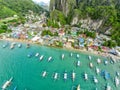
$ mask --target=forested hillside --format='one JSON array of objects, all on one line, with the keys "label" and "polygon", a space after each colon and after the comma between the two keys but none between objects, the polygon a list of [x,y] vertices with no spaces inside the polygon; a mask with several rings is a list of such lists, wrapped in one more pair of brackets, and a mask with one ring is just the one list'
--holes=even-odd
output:
[{"label": "forested hillside", "polygon": [[0,18],[4,18],[12,16],[15,14],[19,15],[23,15],[29,12],[27,11],[30,10],[31,10],[36,13],[39,13],[45,10],[43,9],[38,5],[36,4],[31,0],[0,0]]}]

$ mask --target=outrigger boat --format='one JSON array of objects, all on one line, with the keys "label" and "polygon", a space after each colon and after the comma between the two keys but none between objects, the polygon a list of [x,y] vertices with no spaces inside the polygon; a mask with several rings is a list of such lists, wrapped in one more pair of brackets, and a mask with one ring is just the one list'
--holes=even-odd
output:
[{"label": "outrigger boat", "polygon": [[76,74],[73,69],[72,76],[72,81],[74,82],[76,75]]},{"label": "outrigger boat", "polygon": [[77,56],[78,59],[80,57],[78,53]]},{"label": "outrigger boat", "polygon": [[13,79],[13,77],[12,77],[7,81],[6,81],[2,87],[2,90],[4,90],[9,86]]},{"label": "outrigger boat", "polygon": [[77,61],[77,66],[79,67],[81,63],[79,62],[81,61]]},{"label": "outrigger boat", "polygon": [[1,47],[6,48],[8,46],[8,42]]},{"label": "outrigger boat", "polygon": [[47,73],[45,70],[42,74],[42,77],[46,77]]},{"label": "outrigger boat", "polygon": [[100,72],[99,68],[96,67],[96,74],[99,74]]},{"label": "outrigger boat", "polygon": [[58,73],[55,73],[54,76],[54,80],[57,80],[58,78]]},{"label": "outrigger boat", "polygon": [[77,87],[77,90],[80,90],[80,83]]},{"label": "outrigger boat", "polygon": [[44,55],[41,55],[40,57],[40,61],[43,59]]},{"label": "outrigger boat", "polygon": [[67,80],[67,72],[65,70],[64,76],[64,80]]},{"label": "outrigger boat", "polygon": [[105,59],[104,64],[107,65],[108,63],[107,59],[106,61]]},{"label": "outrigger boat", "polygon": [[117,77],[116,75],[115,80],[115,85],[117,88],[120,83],[118,78]]},{"label": "outrigger boat", "polygon": [[52,60],[52,57],[49,57],[48,60],[48,62]]},{"label": "outrigger boat", "polygon": [[62,61],[64,58],[64,54],[62,54]]},{"label": "outrigger boat", "polygon": [[11,43],[10,49],[13,49],[14,47],[13,43],[12,45]]},{"label": "outrigger boat", "polygon": [[73,53],[70,53],[71,58],[73,55]]},{"label": "outrigger boat", "polygon": [[36,52],[35,57],[38,57],[39,55],[39,53],[37,53]]},{"label": "outrigger boat", "polygon": [[88,80],[88,76],[87,73],[84,73],[84,79],[87,80]]},{"label": "outrigger boat", "polygon": [[90,62],[89,64],[90,68],[93,68],[93,64]]},{"label": "outrigger boat", "polygon": [[89,60],[91,60],[91,56],[88,56]]},{"label": "outrigger boat", "polygon": [[97,61],[98,65],[99,64],[101,63],[101,59],[98,58]]},{"label": "outrigger boat", "polygon": [[18,48],[21,48],[22,46],[22,44],[18,44]]},{"label": "outrigger boat", "polygon": [[109,84],[108,82],[105,89],[106,90],[112,90],[110,85]]},{"label": "outrigger boat", "polygon": [[116,72],[116,76],[118,76],[119,78],[120,74],[119,72],[118,72]]},{"label": "outrigger boat", "polygon": [[17,90],[17,86],[15,86],[13,90]]},{"label": "outrigger boat", "polygon": [[96,85],[98,82],[98,80],[94,75],[93,80]]},{"label": "outrigger boat", "polygon": [[27,48],[31,47],[30,46],[29,42],[26,47]]}]

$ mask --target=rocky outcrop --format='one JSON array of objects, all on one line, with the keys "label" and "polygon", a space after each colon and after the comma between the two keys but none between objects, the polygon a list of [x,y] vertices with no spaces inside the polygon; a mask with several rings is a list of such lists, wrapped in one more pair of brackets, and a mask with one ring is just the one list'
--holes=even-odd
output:
[{"label": "rocky outcrop", "polygon": [[75,8],[76,4],[76,0],[51,0],[50,3],[50,11],[52,11],[56,9],[57,10],[59,10],[63,12],[65,16],[68,16],[69,12],[73,10]]}]

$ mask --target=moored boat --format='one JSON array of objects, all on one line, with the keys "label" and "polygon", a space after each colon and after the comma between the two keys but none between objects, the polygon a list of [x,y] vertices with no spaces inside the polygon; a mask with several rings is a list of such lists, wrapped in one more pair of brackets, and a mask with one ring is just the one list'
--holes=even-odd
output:
[{"label": "moored boat", "polygon": [[96,74],[99,74],[100,72],[99,68],[96,67]]},{"label": "moored boat", "polygon": [[67,72],[65,70],[64,75],[64,80],[67,80]]},{"label": "moored boat", "polygon": [[93,80],[96,85],[98,82],[98,80],[94,75]]},{"label": "moored boat", "polygon": [[93,68],[93,63],[90,62],[89,64],[90,68]]},{"label": "moored boat", "polygon": [[43,59],[44,55],[41,55],[40,57],[40,61]]},{"label": "moored boat", "polygon": [[101,59],[99,57],[97,60],[98,65],[99,64],[101,63]]},{"label": "moored boat", "polygon": [[73,53],[70,53],[71,58],[73,55]]},{"label": "moored boat", "polygon": [[52,57],[49,57],[48,60],[48,62],[52,60]]},{"label": "moored boat", "polygon": [[4,90],[9,86],[13,79],[13,77],[10,78],[10,79],[3,84],[2,89],[3,90]]},{"label": "moored boat", "polygon": [[88,80],[88,74],[86,73],[84,73],[84,79],[87,80]]},{"label": "moored boat", "polygon": [[107,65],[108,63],[108,61],[106,60],[104,60],[104,64]]},{"label": "moored boat", "polygon": [[22,46],[22,44],[18,44],[18,48],[21,48]]},{"label": "moored boat", "polygon": [[77,90],[80,90],[80,83],[77,87]]},{"label": "moored boat", "polygon": [[78,53],[76,57],[79,58],[80,57]]},{"label": "moored boat", "polygon": [[75,80],[76,74],[73,69],[72,76],[72,80],[74,83]]},{"label": "moored boat", "polygon": [[36,52],[35,57],[38,57],[39,55],[39,53],[37,53]]},{"label": "moored boat", "polygon": [[42,74],[42,77],[46,77],[47,73],[45,70]]},{"label": "moored boat", "polygon": [[62,61],[64,58],[64,54],[62,54]]},{"label": "moored boat", "polygon": [[17,86],[15,86],[13,90],[17,90]]},{"label": "moored boat", "polygon": [[29,42],[26,47],[27,48],[31,47],[30,46]]},{"label": "moored boat", "polygon": [[91,60],[91,56],[90,55],[88,56],[89,60]]},{"label": "moored boat", "polygon": [[115,85],[117,88],[120,83],[118,78],[117,77],[116,75],[115,80]]},{"label": "moored boat", "polygon": [[58,78],[58,73],[57,72],[55,73],[53,78],[55,79],[53,80],[57,80]]},{"label": "moored boat", "polygon": [[105,90],[112,90],[111,86],[110,86],[108,82],[105,88]]},{"label": "moored boat", "polygon": [[77,66],[79,67],[81,63],[79,62],[81,61],[77,61]]}]

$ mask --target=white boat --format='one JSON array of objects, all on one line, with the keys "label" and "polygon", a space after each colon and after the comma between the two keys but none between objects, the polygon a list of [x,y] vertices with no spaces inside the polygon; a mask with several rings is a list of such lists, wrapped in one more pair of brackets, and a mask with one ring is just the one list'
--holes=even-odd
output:
[{"label": "white boat", "polygon": [[107,59],[106,61],[105,59],[104,64],[107,65],[108,63]]},{"label": "white boat", "polygon": [[116,75],[115,80],[115,85],[117,88],[120,83],[118,78],[117,77]]},{"label": "white boat", "polygon": [[77,66],[79,67],[81,63],[79,62],[81,61],[77,61]]},{"label": "white boat", "polygon": [[77,56],[78,59],[80,57],[78,53]]},{"label": "white boat", "polygon": [[64,76],[64,80],[67,80],[67,72],[65,70]]},{"label": "white boat", "polygon": [[40,57],[40,61],[43,59],[44,55],[41,55]]},{"label": "white boat", "polygon": [[87,80],[88,80],[88,76],[87,73],[84,73],[84,79]]},{"label": "white boat", "polygon": [[77,87],[77,90],[80,90],[80,83]]},{"label": "white boat", "polygon": [[108,83],[105,90],[112,90],[111,86],[108,84],[110,83]]},{"label": "white boat", "polygon": [[101,63],[101,59],[98,58],[97,61],[98,65],[99,64]]},{"label": "white boat", "polygon": [[13,79],[13,77],[10,78],[10,79],[3,84],[2,89],[3,90],[5,90],[10,84]]},{"label": "white boat", "polygon": [[100,72],[99,68],[96,67],[96,74],[99,74]]},{"label": "white boat", "polygon": [[22,44],[18,44],[18,48],[21,48],[22,46]]},{"label": "white boat", "polygon": [[71,58],[73,55],[73,53],[70,53]]},{"label": "white boat", "polygon": [[48,60],[48,62],[52,60],[52,57],[49,57]]},{"label": "white boat", "polygon": [[62,54],[62,61],[64,58],[64,54]]},{"label": "white boat", "polygon": [[58,73],[56,73],[55,72],[54,77],[55,80],[58,79]]},{"label": "white boat", "polygon": [[98,80],[94,75],[93,80],[96,85],[98,82]]},{"label": "white boat", "polygon": [[72,76],[72,81],[74,82],[76,75],[76,74],[73,69]]},{"label": "white boat", "polygon": [[90,62],[89,64],[90,68],[93,68],[93,64]]},{"label": "white boat", "polygon": [[89,60],[91,60],[91,56],[88,56]]},{"label": "white boat", "polygon": [[35,57],[38,57],[39,55],[39,53],[37,53],[36,52]]},{"label": "white boat", "polygon": [[12,45],[11,44],[10,49],[13,49],[14,47],[14,45]]},{"label": "white boat", "polygon": [[42,77],[46,77],[47,73],[45,70],[42,74]]}]

